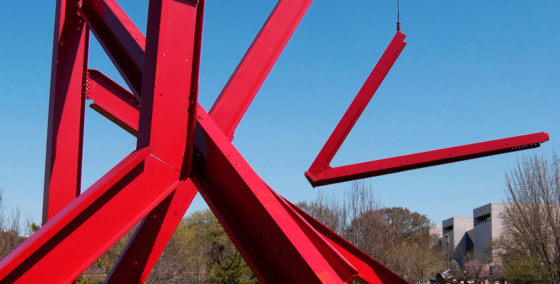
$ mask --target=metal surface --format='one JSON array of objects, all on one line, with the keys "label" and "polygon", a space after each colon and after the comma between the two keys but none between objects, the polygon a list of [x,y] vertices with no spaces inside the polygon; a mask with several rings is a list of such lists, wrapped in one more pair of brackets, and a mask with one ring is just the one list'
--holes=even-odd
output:
[{"label": "metal surface", "polygon": [[398,30],[389,45],[339,122],[308,170],[305,174],[312,186],[319,186],[363,178],[376,176],[453,162],[527,149],[537,147],[542,143],[549,140],[548,134],[542,132],[538,133],[466,145],[419,153],[389,158],[344,166],[331,167],[330,163],[386,76],[402,51],[406,44],[403,39],[407,36]]},{"label": "metal surface", "polygon": [[[402,279],[270,188],[247,163],[231,142],[234,131],[312,0],[280,0],[215,103],[209,115],[198,103],[198,75],[202,34],[203,2],[186,0],[150,0],[146,39],[114,0],[84,0],[70,3],[58,0],[55,31],[45,190],[45,225],[0,263],[0,283],[45,282],[60,283],[72,281],[130,229],[139,222],[136,232],[106,281],[114,283],[132,283],[145,281],[197,192],[202,195],[244,258],[261,282],[347,283],[357,279],[373,283],[406,283]],[[326,167],[404,46],[404,35],[399,31],[348,112],[351,118],[343,117],[343,128],[336,129],[310,171],[318,182],[328,182],[406,169],[532,147],[549,138],[545,133],[481,143],[373,162],[330,169]],[[92,101],[91,107],[139,139],[137,149],[78,197],[81,162],[84,102],[86,98]],[[128,91],[97,70],[87,70],[87,29],[86,21],[133,92]]]}]

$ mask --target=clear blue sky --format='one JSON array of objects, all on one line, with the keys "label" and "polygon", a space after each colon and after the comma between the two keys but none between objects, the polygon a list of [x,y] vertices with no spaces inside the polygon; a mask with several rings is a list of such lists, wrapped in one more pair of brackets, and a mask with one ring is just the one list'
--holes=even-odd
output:
[{"label": "clear blue sky", "polygon": [[[401,17],[408,44],[333,162],[338,165],[542,131],[550,132],[551,140],[538,149],[377,177],[369,180],[380,203],[386,206],[403,206],[427,215],[435,223],[452,216],[471,216],[473,207],[504,200],[504,175],[523,155],[542,154],[549,156],[560,148],[559,91],[560,1],[492,1],[482,0],[460,1],[423,1],[401,0]],[[378,59],[395,32],[396,10],[395,0],[374,1],[370,0],[345,1],[315,0],[237,130],[234,144],[261,177],[291,201],[312,200],[318,190],[340,196],[350,183],[312,189],[303,175]],[[44,162],[55,0],[47,1],[4,1],[0,10],[0,108],[0,187],[9,206],[19,207],[36,222],[41,220]],[[208,110],[277,1],[235,1],[207,0],[206,8],[200,84],[200,101]],[[86,118],[83,189],[89,186],[135,147],[134,139],[88,108]],[[98,44],[92,39],[89,66],[101,70],[118,81],[123,82]],[[141,29],[145,29],[148,0],[120,0],[120,4]],[[190,211],[205,208],[204,200],[197,198]]]}]

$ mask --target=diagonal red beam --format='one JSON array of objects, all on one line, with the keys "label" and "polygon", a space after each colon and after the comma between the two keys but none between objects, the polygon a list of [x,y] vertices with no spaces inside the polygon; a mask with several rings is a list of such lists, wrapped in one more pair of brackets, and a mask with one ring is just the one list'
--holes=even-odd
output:
[{"label": "diagonal red beam", "polygon": [[227,83],[209,113],[224,132],[232,139],[234,131],[281,53],[313,0],[279,0],[276,6]]},{"label": "diagonal red beam", "polygon": [[134,95],[119,85],[97,70],[89,69],[87,73],[87,80],[85,92],[86,98],[94,102],[89,106],[131,134],[137,136],[139,113],[140,105]]},{"label": "diagonal red beam", "polygon": [[154,207],[168,196],[176,185],[179,173],[152,155],[149,147],[132,153],[72,202],[10,254],[0,261],[0,278],[2,283],[42,283],[48,281],[54,283],[69,283],[75,279]]},{"label": "diagonal red beam", "polygon": [[319,249],[300,227],[276,196],[251,168],[212,119],[200,108],[198,112],[198,124],[195,133],[195,143],[197,152],[193,174],[193,179],[201,194],[249,265],[260,281],[279,283],[341,283],[352,280],[345,274],[339,275]]},{"label": "diagonal red beam", "polygon": [[142,81],[142,71],[144,67],[144,60],[145,38],[143,34],[121,8],[115,0],[82,0],[80,9],[82,14],[96,37],[134,94],[139,97],[141,93]]},{"label": "diagonal red beam", "polygon": [[325,169],[317,173],[305,172],[313,186],[317,186],[352,180],[360,178],[370,177],[398,172],[443,164],[478,158],[493,155],[523,150],[539,147],[541,143],[549,140],[548,134],[543,132],[531,134],[465,145],[436,150],[384,159],[373,161],[349,165]]},{"label": "diagonal red beam", "polygon": [[406,35],[400,32],[397,32],[361,88],[323,147],[310,167],[308,172],[315,173],[327,167],[359,118],[365,108],[381,84],[402,51],[406,44],[404,41]]},{"label": "diagonal red beam", "polygon": [[72,1],[58,0],[56,6],[56,13],[52,63],[47,138],[43,206],[43,224],[52,217],[80,194],[81,172],[84,114],[84,102],[83,89],[84,75],[87,68],[88,36],[89,32],[87,27],[79,16]]}]

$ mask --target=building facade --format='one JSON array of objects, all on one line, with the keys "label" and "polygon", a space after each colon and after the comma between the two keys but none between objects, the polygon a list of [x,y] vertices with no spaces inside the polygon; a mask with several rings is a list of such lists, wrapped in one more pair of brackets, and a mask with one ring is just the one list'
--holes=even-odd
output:
[{"label": "building facade", "polygon": [[472,237],[469,232],[473,232],[473,217],[453,217],[442,221],[442,243],[448,252],[448,258],[453,258],[461,265],[464,257],[468,252],[472,250]]},{"label": "building facade", "polygon": [[462,265],[466,255],[471,252],[478,258],[485,258],[489,261],[492,257],[493,253],[491,244],[493,240],[499,238],[503,231],[502,214],[508,204],[504,203],[490,203],[474,209],[472,217],[453,217],[442,221],[442,235],[441,244],[448,247],[449,253],[449,258],[455,259],[459,265]]}]

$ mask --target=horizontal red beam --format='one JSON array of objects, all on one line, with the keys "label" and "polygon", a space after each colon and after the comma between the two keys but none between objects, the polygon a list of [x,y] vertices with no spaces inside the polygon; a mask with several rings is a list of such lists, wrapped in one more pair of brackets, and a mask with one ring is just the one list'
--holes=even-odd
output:
[{"label": "horizontal red beam", "polygon": [[306,176],[313,186],[318,186],[387,174],[426,167],[471,159],[539,147],[541,143],[549,140],[549,135],[544,132],[537,133],[507,138],[477,143],[430,151],[367,162],[331,168],[330,167],[316,172],[306,172]]},{"label": "horizontal red beam", "polygon": [[118,84],[97,70],[89,69],[87,75],[86,94],[86,98],[93,101],[90,107],[133,135],[137,135],[140,105],[135,96]]}]

